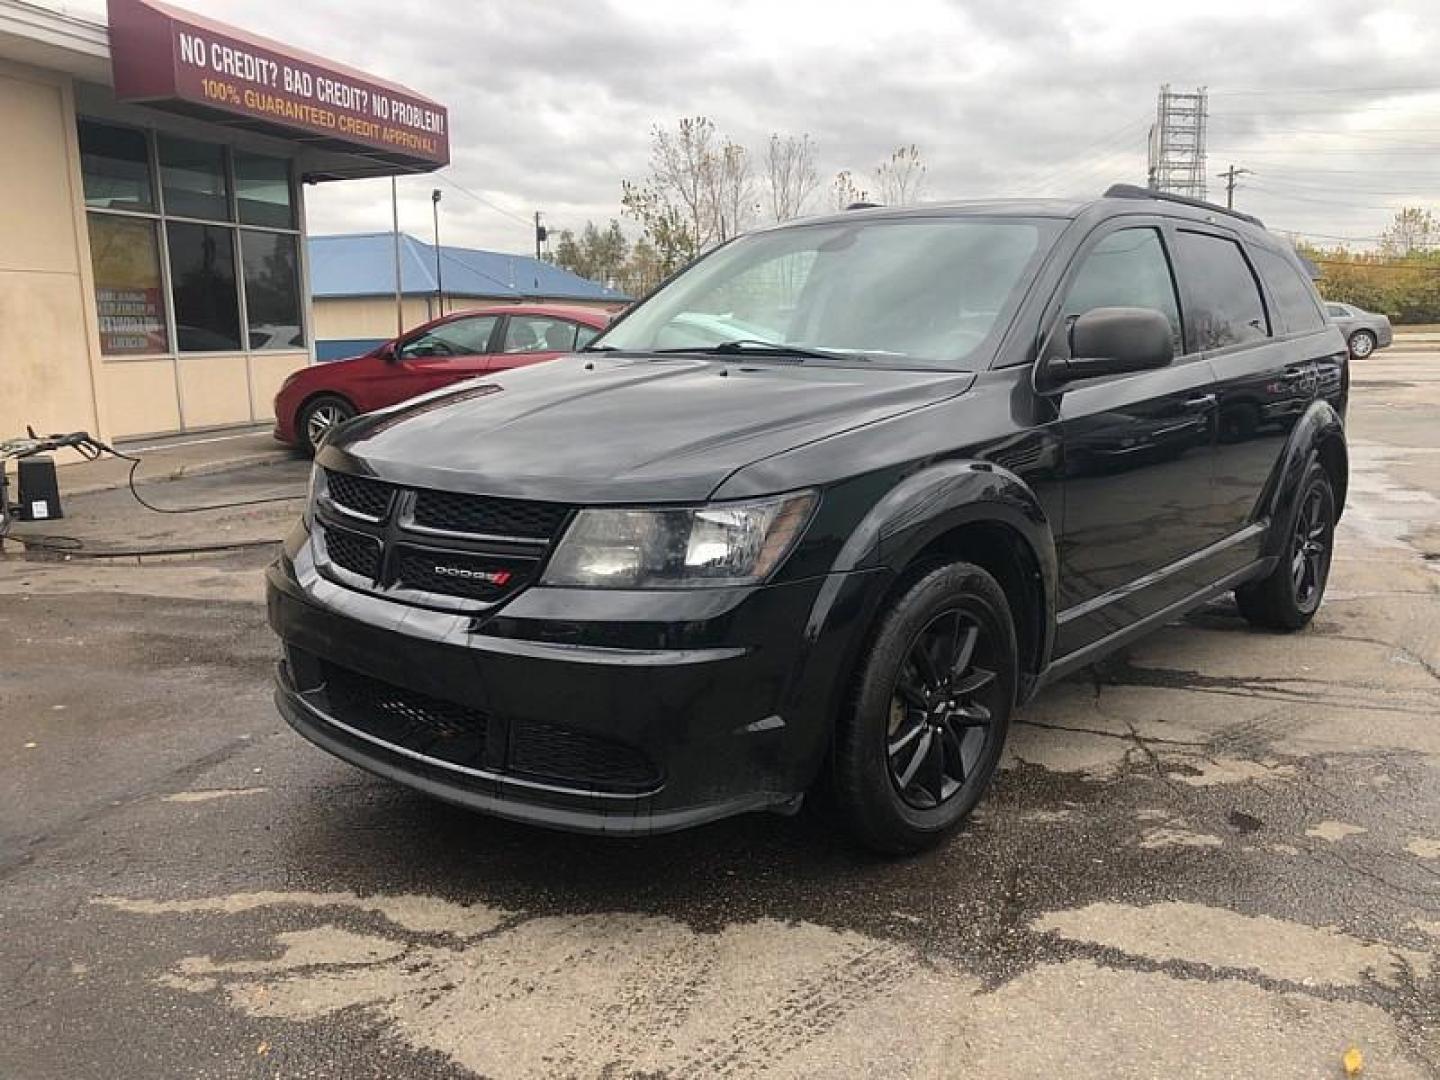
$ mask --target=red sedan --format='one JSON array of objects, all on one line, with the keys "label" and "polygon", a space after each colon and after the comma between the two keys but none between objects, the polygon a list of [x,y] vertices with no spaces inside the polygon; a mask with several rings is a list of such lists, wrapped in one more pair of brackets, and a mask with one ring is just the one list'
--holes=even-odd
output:
[{"label": "red sedan", "polygon": [[465,379],[548,360],[584,347],[609,323],[606,311],[550,305],[518,305],[470,310],[449,315],[423,325],[360,356],[307,367],[288,377],[275,398],[276,438],[311,454],[331,427],[358,414],[378,409]]}]

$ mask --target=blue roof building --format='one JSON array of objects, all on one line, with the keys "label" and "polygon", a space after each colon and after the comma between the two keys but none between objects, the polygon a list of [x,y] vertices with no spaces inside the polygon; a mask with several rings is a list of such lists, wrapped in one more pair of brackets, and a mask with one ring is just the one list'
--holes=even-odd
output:
[{"label": "blue roof building", "polygon": [[[446,297],[525,302],[552,300],[622,303],[629,299],[622,293],[530,256],[440,245],[439,269]],[[313,236],[308,239],[311,291],[313,299],[394,296],[394,234],[387,232],[371,233]],[[435,295],[438,289],[435,246],[403,233],[400,238],[403,294],[411,296]]]},{"label": "blue roof building", "polygon": [[[495,304],[549,302],[616,309],[630,300],[624,293],[529,256],[440,245],[438,284],[435,246],[406,234],[400,234],[400,254],[404,323],[407,329],[440,316],[439,285],[444,284],[443,313]],[[389,232],[309,236],[307,246],[317,360],[327,360],[359,354],[396,335],[394,234]]]}]

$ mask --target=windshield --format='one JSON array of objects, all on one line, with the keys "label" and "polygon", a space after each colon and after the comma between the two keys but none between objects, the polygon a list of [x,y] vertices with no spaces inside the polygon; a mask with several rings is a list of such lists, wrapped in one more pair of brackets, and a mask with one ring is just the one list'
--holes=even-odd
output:
[{"label": "windshield", "polygon": [[913,366],[965,368],[970,357],[1004,326],[1020,291],[1063,222],[1047,219],[912,216],[805,225],[744,236],[698,262],[609,330],[592,347],[635,351],[705,351],[739,343],[748,354],[770,345],[794,348],[798,353]]}]

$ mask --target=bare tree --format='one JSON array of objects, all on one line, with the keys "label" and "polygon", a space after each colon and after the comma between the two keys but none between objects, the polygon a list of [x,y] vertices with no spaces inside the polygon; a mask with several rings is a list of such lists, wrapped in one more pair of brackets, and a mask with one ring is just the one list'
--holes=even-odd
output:
[{"label": "bare tree", "polygon": [[707,191],[707,211],[710,238],[716,242],[723,242],[739,234],[749,222],[754,202],[754,182],[749,156],[743,147],[726,139],[705,163],[705,179]]},{"label": "bare tree", "polygon": [[649,178],[639,182],[623,181],[621,202],[626,214],[639,222],[658,259],[667,273],[707,248],[732,237],[745,227],[753,211],[755,191],[750,159],[744,148],[721,135],[708,117],[699,116],[681,119],[673,130],[653,127]]},{"label": "bare tree", "polygon": [[1407,256],[1414,252],[1428,251],[1440,241],[1440,224],[1430,210],[1417,207],[1406,207],[1397,212],[1392,223],[1383,233],[1381,239],[1382,252],[1388,256]]},{"label": "bare tree", "polygon": [[868,191],[859,187],[851,173],[847,170],[841,170],[834,178],[830,186],[833,207],[837,210],[843,210],[855,203],[867,201],[869,197]]},{"label": "bare tree", "polygon": [[698,246],[702,248],[714,241],[714,193],[712,177],[718,138],[714,123],[708,117],[698,116],[680,119],[674,132],[656,126],[652,129],[651,186],[664,201],[680,210]]},{"label": "bare tree", "polygon": [[888,160],[875,169],[875,178],[880,200],[887,205],[906,205],[918,199],[927,170],[915,145],[897,147]]},{"label": "bare tree", "polygon": [[766,179],[772,216],[776,222],[785,222],[803,214],[805,204],[820,182],[814,160],[815,147],[809,135],[782,137],[778,134],[771,134],[766,162]]}]

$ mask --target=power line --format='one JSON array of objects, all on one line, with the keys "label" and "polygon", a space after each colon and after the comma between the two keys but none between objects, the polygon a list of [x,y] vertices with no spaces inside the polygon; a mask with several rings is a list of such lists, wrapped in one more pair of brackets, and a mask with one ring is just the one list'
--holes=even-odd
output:
[{"label": "power line", "polygon": [[1215,96],[1282,96],[1320,94],[1356,94],[1360,95],[1375,93],[1440,93],[1440,85],[1418,85],[1330,87],[1304,87],[1283,89],[1277,88],[1243,88],[1211,92]]},{"label": "power line", "polygon": [[1397,208],[1392,205],[1359,204],[1346,201],[1320,198],[1283,191],[1276,191],[1260,183],[1253,183],[1249,186],[1251,191],[1268,194],[1274,198],[1358,210],[1372,210],[1392,211]]},{"label": "power line", "polygon": [[1302,192],[1335,192],[1342,189],[1344,193],[1351,194],[1440,197],[1440,190],[1436,181],[1419,187],[1397,188],[1385,188],[1355,187],[1347,184],[1340,188],[1333,182],[1287,178],[1283,170],[1278,175],[1273,171],[1266,174],[1265,183],[1286,188],[1294,188]]},{"label": "power line", "polygon": [[491,209],[528,227],[532,224],[529,219],[502,207],[490,200],[463,186],[441,173],[435,173],[436,178],[449,185],[456,190],[485,205]]},{"label": "power line", "polygon": [[[1063,176],[1074,176],[1077,170],[1089,171],[1094,165],[1087,167],[1086,162],[1097,162],[1121,152],[1118,145],[1150,123],[1150,117],[1147,113],[1084,145],[1065,161],[1044,167],[1021,184],[1024,189],[1032,191],[1042,190],[1055,180]],[[1107,148],[1101,153],[1101,147]]]}]

